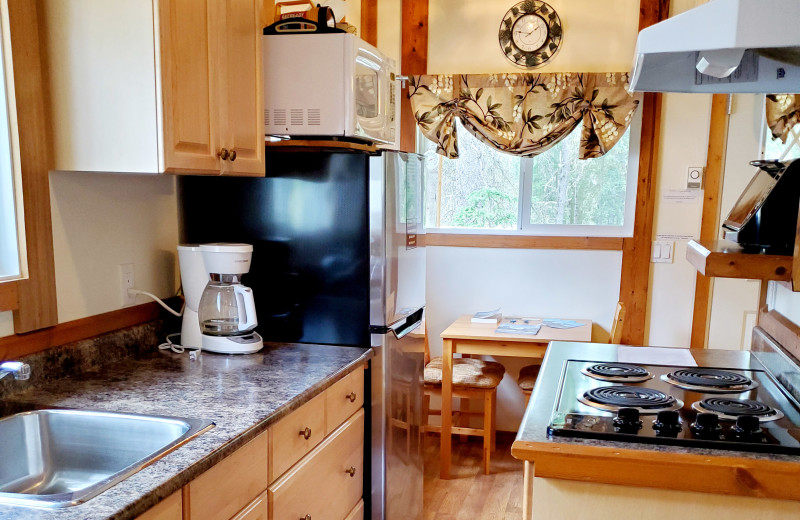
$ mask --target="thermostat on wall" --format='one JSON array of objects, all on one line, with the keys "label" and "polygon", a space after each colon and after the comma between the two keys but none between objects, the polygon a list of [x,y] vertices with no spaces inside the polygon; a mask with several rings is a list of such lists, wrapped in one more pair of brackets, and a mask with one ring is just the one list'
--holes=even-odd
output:
[{"label": "thermostat on wall", "polygon": [[704,169],[703,167],[688,167],[687,178],[687,189],[700,189],[702,188]]}]

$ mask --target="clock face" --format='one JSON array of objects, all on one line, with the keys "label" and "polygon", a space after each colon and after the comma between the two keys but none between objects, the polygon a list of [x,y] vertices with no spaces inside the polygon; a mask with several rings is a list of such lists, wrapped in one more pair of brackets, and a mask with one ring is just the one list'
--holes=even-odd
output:
[{"label": "clock face", "polygon": [[512,28],[512,43],[519,49],[524,52],[532,52],[542,47],[547,40],[548,32],[548,26],[544,19],[537,15],[531,14],[526,14],[517,19]]},{"label": "clock face", "polygon": [[563,31],[560,18],[554,9],[548,4],[539,0],[523,0],[512,7],[506,14],[501,23],[499,33],[499,42],[502,50],[507,59],[518,66],[530,69],[542,66],[551,59],[557,53],[561,46],[563,38]]}]

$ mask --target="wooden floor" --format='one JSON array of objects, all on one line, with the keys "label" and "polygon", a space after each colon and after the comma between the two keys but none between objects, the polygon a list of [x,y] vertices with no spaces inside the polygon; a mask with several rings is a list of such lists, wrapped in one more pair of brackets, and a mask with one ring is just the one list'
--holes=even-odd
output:
[{"label": "wooden floor", "polygon": [[513,458],[509,452],[514,438],[514,433],[497,432],[497,451],[492,455],[490,476],[482,473],[482,439],[470,438],[466,441],[460,441],[457,435],[453,435],[453,451],[450,480],[439,480],[439,436],[435,434],[426,434],[423,448],[424,452],[424,520],[522,520],[523,463]]}]

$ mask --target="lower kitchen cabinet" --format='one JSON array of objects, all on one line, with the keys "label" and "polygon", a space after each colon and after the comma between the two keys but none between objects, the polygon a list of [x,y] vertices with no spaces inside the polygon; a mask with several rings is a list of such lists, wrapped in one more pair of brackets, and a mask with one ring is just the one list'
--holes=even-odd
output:
[{"label": "lower kitchen cabinet", "polygon": [[179,491],[174,493],[162,501],[142,515],[138,517],[138,520],[182,520],[182,501],[181,492]]},{"label": "lower kitchen cabinet", "polygon": [[270,509],[270,519],[275,520],[320,519],[345,519],[361,499],[363,492],[363,461],[364,411],[361,409],[328,437],[316,448],[282,477],[269,487]]},{"label": "lower kitchen cabinet", "polygon": [[185,486],[182,491],[172,495],[139,517],[141,520],[364,520],[363,485],[365,414],[363,409],[364,371],[358,369],[307,402]]}]

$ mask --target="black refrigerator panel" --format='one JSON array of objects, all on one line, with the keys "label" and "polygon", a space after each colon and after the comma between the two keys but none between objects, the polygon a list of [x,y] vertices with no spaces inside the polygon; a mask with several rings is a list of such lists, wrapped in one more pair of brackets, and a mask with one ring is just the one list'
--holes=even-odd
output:
[{"label": "black refrigerator panel", "polygon": [[183,230],[181,239],[187,243],[226,242],[245,242],[254,246],[251,269],[242,282],[253,288],[259,325],[256,329],[266,341],[274,341],[369,346],[369,288],[368,155],[354,153],[272,153],[266,156],[266,178],[188,176],[179,178]]}]

